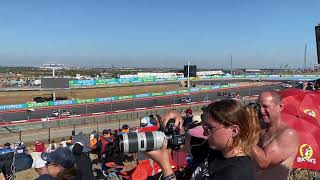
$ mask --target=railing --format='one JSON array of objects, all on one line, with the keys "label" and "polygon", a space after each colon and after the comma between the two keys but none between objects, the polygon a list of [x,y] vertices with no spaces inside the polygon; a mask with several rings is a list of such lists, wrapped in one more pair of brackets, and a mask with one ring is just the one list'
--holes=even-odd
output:
[{"label": "railing", "polygon": [[[63,119],[52,120],[37,122],[24,123],[12,125],[4,126],[0,127],[0,132],[1,136],[6,138],[0,138],[0,143],[5,142],[18,142],[16,141],[32,142],[36,140],[48,140],[49,142],[53,138],[58,138],[70,136],[73,129],[76,132],[82,132],[86,134],[90,133],[94,130],[100,132],[104,129],[116,129],[120,128],[123,124],[127,124],[131,126],[138,126],[141,118],[147,116],[151,114],[158,114],[161,116],[171,109],[176,109],[177,111],[184,112],[186,108],[191,108],[195,112],[201,112],[201,108],[211,102],[201,102],[203,103],[183,104],[176,106],[171,105],[146,108],[141,110],[137,109],[135,111],[131,110],[126,110],[104,114],[93,114],[85,116],[79,117],[71,117]],[[245,103],[248,103],[255,100],[246,100]],[[8,132],[8,127],[12,131]]]}]

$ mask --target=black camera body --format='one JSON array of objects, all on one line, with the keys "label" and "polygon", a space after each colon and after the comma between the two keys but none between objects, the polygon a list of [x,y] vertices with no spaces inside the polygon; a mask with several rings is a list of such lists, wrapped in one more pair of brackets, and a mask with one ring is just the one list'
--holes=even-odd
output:
[{"label": "black camera body", "polygon": [[174,129],[174,127],[175,119],[170,119],[166,125],[166,129],[164,131],[166,136],[168,140],[168,148],[172,149],[173,150],[179,150],[181,145],[184,145],[185,143],[185,135],[181,135],[179,129]]}]

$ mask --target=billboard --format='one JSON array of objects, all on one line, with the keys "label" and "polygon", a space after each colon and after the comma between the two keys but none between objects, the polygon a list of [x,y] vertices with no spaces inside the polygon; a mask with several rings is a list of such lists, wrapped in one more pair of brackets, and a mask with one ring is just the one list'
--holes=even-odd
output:
[{"label": "billboard", "polygon": [[[189,65],[189,77],[196,77],[197,70],[197,66],[195,65]],[[184,68],[184,77],[188,77],[188,65],[185,65]]]},{"label": "billboard", "polygon": [[52,88],[50,89],[57,88],[69,88],[69,78],[41,78],[41,88]]}]

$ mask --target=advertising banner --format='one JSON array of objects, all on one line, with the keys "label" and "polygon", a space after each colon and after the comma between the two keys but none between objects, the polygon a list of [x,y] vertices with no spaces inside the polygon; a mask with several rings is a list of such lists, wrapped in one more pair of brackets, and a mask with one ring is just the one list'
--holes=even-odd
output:
[{"label": "advertising banner", "polygon": [[134,95],[134,98],[140,98],[151,97],[151,93],[147,93],[145,94],[140,94]]},{"label": "advertising banner", "polygon": [[63,100],[61,101],[55,101],[53,102],[53,106],[67,105],[71,105],[76,103],[76,101],[74,100]]},{"label": "advertising banner", "polygon": [[298,135],[299,139],[299,144],[296,157],[294,161],[293,167],[296,168],[309,169],[316,170],[320,170],[320,125],[319,127],[320,121],[320,107],[317,106],[320,100],[320,93],[311,91],[307,92],[300,89],[287,89],[280,91],[280,93],[283,99],[284,108],[281,112],[282,120],[286,123],[291,127],[295,129]]},{"label": "advertising banner", "polygon": [[10,105],[0,105],[0,110],[7,110],[16,109],[20,109],[27,108],[27,104],[14,104]]},{"label": "advertising banner", "polygon": [[156,76],[152,76],[148,77],[142,77],[142,81],[145,82],[154,82],[156,78],[154,77]]},{"label": "advertising banner", "polygon": [[126,96],[118,96],[118,100],[124,100],[129,99],[133,99],[133,95],[128,95]]},{"label": "advertising banner", "polygon": [[151,93],[152,96],[163,96],[165,94],[162,92],[158,92],[160,93]]},{"label": "advertising banner", "polygon": [[[21,109],[34,108],[57,106],[71,105],[78,104],[92,103],[99,102],[108,102],[112,101],[129,99],[136,98],[140,98],[162,96],[167,95],[182,94],[190,92],[195,92],[208,90],[217,89],[223,87],[228,87],[232,85],[231,83],[231,85],[221,86],[214,86],[210,87],[196,88],[186,89],[178,91],[171,91],[165,92],[151,93],[132,95],[107,97],[101,98],[81,99],[73,100],[51,101],[41,103],[37,103],[33,102],[24,104],[0,105],[0,111],[3,110]],[[79,80],[73,80],[69,82],[72,84],[77,84],[75,83],[86,84],[97,84],[95,83],[101,84],[106,83],[115,82],[118,80],[116,79],[111,79],[107,80],[103,80],[95,81],[94,82],[91,80],[87,81]]]},{"label": "advertising banner", "polygon": [[171,95],[179,93],[176,91],[167,91],[169,92],[164,92],[165,95]]},{"label": "advertising banner", "polygon": [[27,108],[33,108],[42,107],[53,106],[53,102],[51,101],[47,102],[37,103],[29,103],[25,104],[27,105]]},{"label": "advertising banner", "polygon": [[187,88],[186,90],[182,90],[178,91],[179,94],[188,93],[189,91]]},{"label": "advertising banner", "polygon": [[200,88],[192,88],[188,91],[191,92],[195,92],[200,91]]},{"label": "advertising banner", "polygon": [[112,97],[106,97],[104,98],[97,98],[96,97],[95,102],[109,102],[113,100]]},{"label": "advertising banner", "polygon": [[95,98],[91,98],[93,99],[83,99],[75,100],[77,104],[88,103],[94,103],[95,102]]}]

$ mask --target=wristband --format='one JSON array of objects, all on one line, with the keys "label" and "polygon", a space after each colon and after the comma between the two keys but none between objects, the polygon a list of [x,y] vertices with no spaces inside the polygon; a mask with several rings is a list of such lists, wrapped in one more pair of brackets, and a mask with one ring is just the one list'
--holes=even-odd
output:
[{"label": "wristband", "polygon": [[176,178],[175,174],[173,173],[161,179],[164,180],[172,180]]}]

